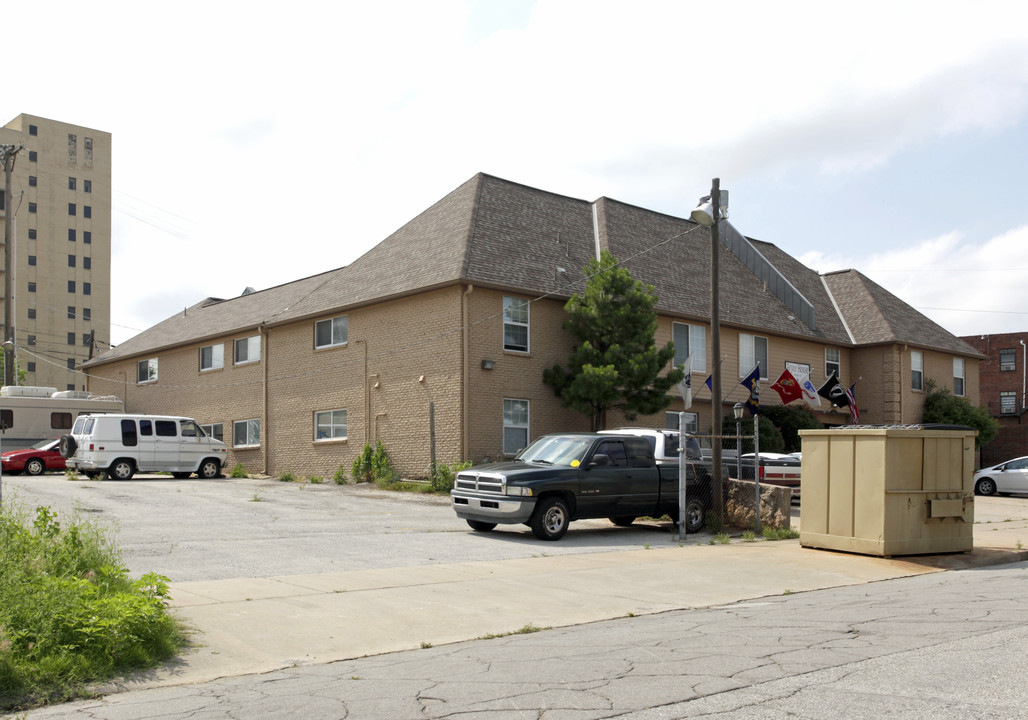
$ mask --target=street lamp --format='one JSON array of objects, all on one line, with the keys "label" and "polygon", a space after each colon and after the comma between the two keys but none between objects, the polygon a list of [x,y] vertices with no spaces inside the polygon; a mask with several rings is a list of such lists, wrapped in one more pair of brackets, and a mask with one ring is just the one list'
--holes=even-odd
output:
[{"label": "street lamp", "polygon": [[713,366],[711,379],[712,439],[712,475],[714,479],[714,509],[723,519],[724,515],[724,488],[722,480],[722,399],[720,333],[719,260],[720,253],[719,220],[727,217],[728,192],[721,193],[719,178],[713,178],[711,194],[700,199],[700,204],[691,212],[690,219],[700,225],[710,227],[711,245],[711,321],[712,355]]},{"label": "street lamp", "polygon": [[741,461],[742,452],[741,439],[741,420],[743,416],[744,406],[742,403],[736,403],[733,407],[733,412],[736,423],[737,445],[737,478],[742,480]]}]

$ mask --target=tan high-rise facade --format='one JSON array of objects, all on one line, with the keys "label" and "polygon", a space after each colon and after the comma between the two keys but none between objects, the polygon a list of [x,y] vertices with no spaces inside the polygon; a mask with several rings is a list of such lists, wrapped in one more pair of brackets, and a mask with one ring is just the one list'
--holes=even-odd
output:
[{"label": "tan high-rise facade", "polygon": [[[26,373],[21,384],[54,387],[58,389],[85,389],[85,377],[76,370],[85,360],[110,348],[111,210],[111,133],[22,113],[0,129],[0,144],[23,146],[15,161],[10,205],[0,212],[13,214],[15,239],[13,296],[18,368]],[[2,309],[9,298],[0,298],[0,327],[3,323]],[[4,341],[12,335],[3,327]]]}]

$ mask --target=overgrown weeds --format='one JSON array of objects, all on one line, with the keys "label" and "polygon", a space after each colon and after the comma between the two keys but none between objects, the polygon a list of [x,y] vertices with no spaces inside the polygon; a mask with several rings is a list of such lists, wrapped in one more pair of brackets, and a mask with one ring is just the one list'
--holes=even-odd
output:
[{"label": "overgrown weeds", "polygon": [[472,466],[471,461],[465,461],[448,465],[434,466],[430,468],[430,483],[432,492],[441,493],[448,493],[454,486],[456,476],[459,472]]},{"label": "overgrown weeds", "polygon": [[88,683],[104,680],[122,671],[154,666],[174,654],[183,642],[182,630],[167,611],[168,579],[152,572],[132,581],[107,531],[93,522],[72,515],[63,525],[50,507],[37,507],[34,520],[26,510],[7,502],[0,511],[0,710],[20,709],[85,694]]},{"label": "overgrown weeds", "polygon": [[246,469],[241,463],[237,463],[232,470],[229,477],[236,479],[244,479],[249,477],[248,471]]}]

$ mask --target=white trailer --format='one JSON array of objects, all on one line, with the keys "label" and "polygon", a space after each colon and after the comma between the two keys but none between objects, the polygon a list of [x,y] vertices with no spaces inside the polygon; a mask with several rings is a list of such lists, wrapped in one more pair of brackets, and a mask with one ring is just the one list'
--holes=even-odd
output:
[{"label": "white trailer", "polygon": [[84,391],[59,391],[55,388],[27,386],[3,386],[0,390],[0,431],[2,435],[0,446],[3,451],[30,447],[41,440],[56,437],[70,432],[77,417],[84,413],[124,413],[124,403],[115,396],[96,396]]}]

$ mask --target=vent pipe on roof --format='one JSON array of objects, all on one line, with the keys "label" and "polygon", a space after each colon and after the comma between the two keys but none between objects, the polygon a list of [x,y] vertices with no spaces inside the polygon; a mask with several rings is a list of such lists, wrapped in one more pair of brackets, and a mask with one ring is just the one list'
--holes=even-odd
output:
[{"label": "vent pipe on roof", "polygon": [[249,286],[247,286],[241,294],[241,296],[244,296],[255,293],[256,291],[253,287]]}]

